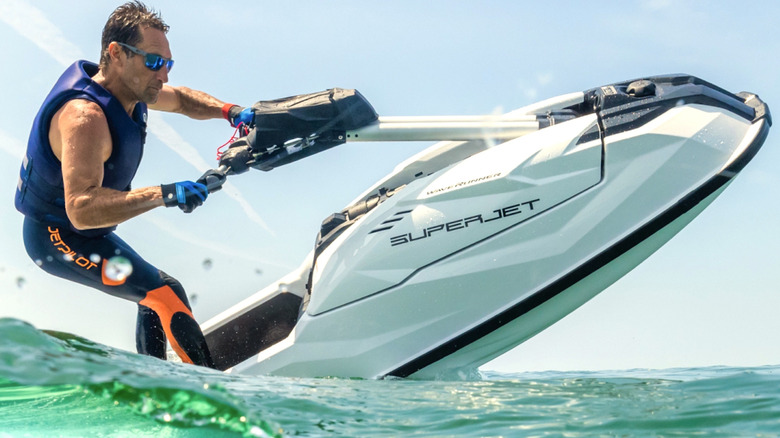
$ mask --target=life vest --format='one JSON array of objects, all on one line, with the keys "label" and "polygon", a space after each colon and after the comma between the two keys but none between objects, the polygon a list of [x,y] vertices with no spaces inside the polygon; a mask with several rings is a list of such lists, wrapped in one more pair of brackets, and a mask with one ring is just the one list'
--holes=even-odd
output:
[{"label": "life vest", "polygon": [[[33,123],[21,169],[15,197],[15,206],[21,213],[39,222],[68,226],[77,233],[87,236],[101,236],[113,231],[116,227],[85,230],[77,230],[66,215],[61,163],[54,154],[49,143],[49,127],[53,116],[68,100],[83,99],[97,103],[105,113],[112,140],[112,154],[104,164],[103,187],[128,192],[141,160],[146,134],[147,106],[142,102],[137,103],[131,118],[116,98],[107,90],[91,79],[99,71],[96,64],[82,60],[71,65],[62,75],[44,101]],[[87,144],[80,147],[91,147]]]}]

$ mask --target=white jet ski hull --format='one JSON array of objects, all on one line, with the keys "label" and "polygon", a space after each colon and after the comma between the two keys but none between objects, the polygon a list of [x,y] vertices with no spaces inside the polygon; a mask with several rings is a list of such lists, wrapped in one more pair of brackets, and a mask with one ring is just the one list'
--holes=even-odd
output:
[{"label": "white jet ski hull", "polygon": [[[733,96],[694,77],[651,78],[653,95],[647,89],[626,93],[636,82],[612,85],[541,102],[504,116],[563,114],[547,127],[498,144],[479,140],[440,142],[401,165],[350,205],[372,205],[353,217],[350,212],[325,222],[317,248],[298,270],[204,324],[204,332],[218,357],[236,349],[235,337],[245,341],[275,327],[280,331],[275,339],[223,362],[234,372],[293,376],[398,377],[430,378],[472,370],[511,349],[563,318],[638,265],[678,232],[716,198],[761,146],[771,123],[766,106],[754,95]],[[680,94],[680,83],[701,88]],[[246,327],[267,327],[248,337]],[[270,315],[287,315],[279,326]],[[302,301],[300,315],[290,310]],[[601,108],[589,113],[588,105]],[[610,106],[609,99],[623,99]]]}]

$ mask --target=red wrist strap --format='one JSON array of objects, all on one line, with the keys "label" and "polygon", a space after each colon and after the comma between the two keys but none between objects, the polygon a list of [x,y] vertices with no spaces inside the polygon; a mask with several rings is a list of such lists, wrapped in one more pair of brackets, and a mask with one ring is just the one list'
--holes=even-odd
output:
[{"label": "red wrist strap", "polygon": [[229,120],[229,110],[236,104],[227,103],[225,104],[224,104],[221,111],[222,113],[223,118],[226,118],[224,119]]}]

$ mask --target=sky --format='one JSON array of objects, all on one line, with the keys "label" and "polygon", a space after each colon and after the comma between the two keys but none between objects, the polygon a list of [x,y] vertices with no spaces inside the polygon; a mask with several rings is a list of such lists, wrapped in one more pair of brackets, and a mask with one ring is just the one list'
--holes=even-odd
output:
[{"label": "sky", "polygon": [[[543,99],[629,79],[668,73],[690,73],[731,91],[756,92],[772,108],[779,101],[780,5],[775,1],[727,2],[646,0],[621,2],[419,1],[340,1],[234,2],[148,0],[171,27],[168,36],[175,64],[168,83],[202,90],[222,100],[242,105],[335,87],[358,89],[381,115],[470,115],[506,112]],[[780,348],[773,337],[780,333],[780,231],[776,225],[780,212],[780,137],[772,131],[760,152],[728,189],[688,227],[636,269],[560,322],[484,367],[495,371],[560,370],[601,370],[711,366],[756,366],[780,363]],[[192,298],[195,317],[203,322],[296,268],[312,248],[321,220],[340,209],[408,157],[432,144],[416,143],[351,143],[267,173],[253,170],[230,179],[227,187],[190,215],[161,207],[121,225],[118,234],[152,263],[180,280]],[[27,257],[21,238],[22,216],[13,208],[13,196],[30,127],[44,97],[65,68],[77,59],[98,60],[102,26],[119,1],[0,0],[0,92],[3,104],[0,120],[0,197],[0,316],[25,320],[39,328],[70,332],[133,352],[136,305],[47,275]],[[195,121],[179,115],[151,112],[144,159],[133,186],[138,187],[195,179],[215,164],[216,148],[226,142],[234,132],[224,120]]]}]

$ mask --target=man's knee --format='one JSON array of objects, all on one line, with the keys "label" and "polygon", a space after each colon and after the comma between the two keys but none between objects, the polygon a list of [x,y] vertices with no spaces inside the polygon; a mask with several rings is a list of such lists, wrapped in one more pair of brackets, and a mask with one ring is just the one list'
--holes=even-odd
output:
[{"label": "man's knee", "polygon": [[160,271],[160,276],[164,284],[170,287],[182,303],[191,311],[191,307],[188,300],[186,293],[183,287],[179,281],[162,271]]}]

